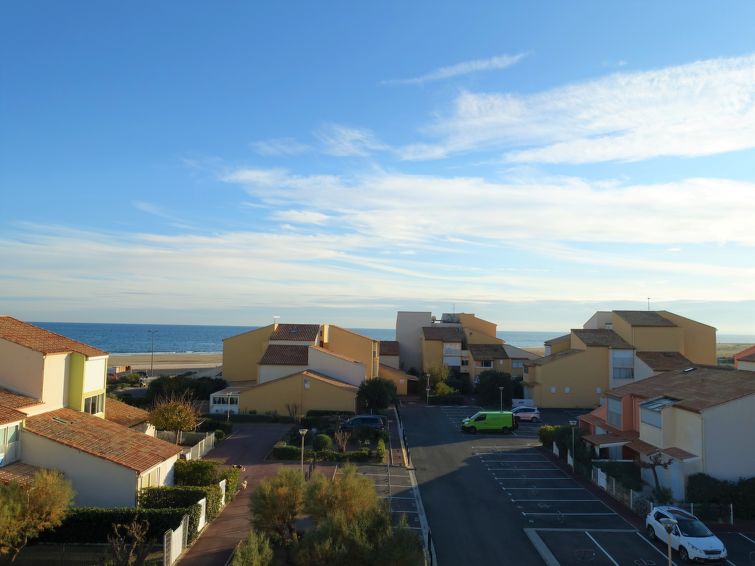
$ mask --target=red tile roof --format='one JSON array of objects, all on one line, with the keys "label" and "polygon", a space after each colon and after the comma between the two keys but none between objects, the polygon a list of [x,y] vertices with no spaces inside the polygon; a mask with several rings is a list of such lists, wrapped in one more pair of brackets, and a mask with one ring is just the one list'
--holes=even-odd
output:
[{"label": "red tile roof", "polygon": [[308,364],[308,346],[304,345],[280,345],[270,344],[267,348],[259,362],[260,365],[289,365],[304,366]]},{"label": "red tile roof", "polygon": [[14,481],[23,486],[29,486],[35,474],[43,468],[41,468],[20,462],[16,462],[0,468],[0,483],[6,484],[6,485]]},{"label": "red tile roof", "polygon": [[9,316],[0,316],[0,339],[4,339],[43,354],[77,352],[87,357],[106,356],[107,352],[38,327],[18,320]]},{"label": "red tile roof", "polygon": [[380,341],[379,346],[379,355],[384,356],[399,356],[399,341]]},{"label": "red tile roof", "polygon": [[604,329],[573,329],[572,333],[588,346],[609,347],[623,349],[635,349],[632,345],[627,342],[612,330]]},{"label": "red tile roof", "polygon": [[734,355],[734,360],[736,361],[755,362],[755,345],[754,345]]},{"label": "red tile roof", "polygon": [[13,409],[18,409],[38,405],[42,403],[40,400],[10,391],[9,390],[0,388],[0,406]]},{"label": "red tile roof", "polygon": [[147,411],[112,398],[108,398],[105,402],[105,419],[123,426],[130,427],[146,422],[150,416]]},{"label": "red tile roof", "polygon": [[180,453],[181,447],[130,429],[124,426],[84,413],[65,408],[26,418],[24,433],[31,433],[91,455],[114,463],[141,473]]},{"label": "red tile roof", "polygon": [[4,425],[10,423],[20,421],[26,418],[26,414],[11,408],[0,406],[0,425]]},{"label": "red tile roof", "polygon": [[694,364],[680,353],[676,352],[636,352],[637,357],[652,369],[656,371],[668,371],[690,367]]},{"label": "red tile roof", "polygon": [[679,460],[685,460],[695,458],[698,456],[685,450],[677,447],[669,447],[659,450],[664,454],[674,459]]},{"label": "red tile roof", "polygon": [[506,350],[502,344],[470,344],[468,347],[472,358],[477,361],[489,360],[510,359],[506,351]]},{"label": "red tile roof", "polygon": [[429,341],[456,342],[462,342],[464,335],[462,327],[458,326],[434,326],[430,327],[423,327],[423,331],[424,339]]},{"label": "red tile roof", "polygon": [[320,324],[278,324],[271,335],[269,340],[280,341],[300,341],[313,342],[317,337],[320,331]]},{"label": "red tile roof", "polygon": [[632,326],[637,327],[675,327],[676,325],[672,322],[664,317],[656,311],[612,311]]}]

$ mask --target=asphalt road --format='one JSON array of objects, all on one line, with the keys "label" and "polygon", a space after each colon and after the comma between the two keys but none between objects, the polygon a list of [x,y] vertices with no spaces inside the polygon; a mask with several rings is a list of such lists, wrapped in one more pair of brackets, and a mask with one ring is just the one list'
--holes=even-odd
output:
[{"label": "asphalt road", "polygon": [[[465,435],[459,431],[456,412],[440,407],[407,404],[402,407],[402,415],[416,475],[440,566],[471,564],[504,564],[541,565],[543,561],[530,542],[525,532],[525,519],[515,505],[504,494],[476,453],[479,446],[496,445],[504,441],[512,446],[525,448],[538,442],[534,435],[519,436],[494,434]],[[461,412],[467,411],[476,412],[476,408],[461,408]]]}]

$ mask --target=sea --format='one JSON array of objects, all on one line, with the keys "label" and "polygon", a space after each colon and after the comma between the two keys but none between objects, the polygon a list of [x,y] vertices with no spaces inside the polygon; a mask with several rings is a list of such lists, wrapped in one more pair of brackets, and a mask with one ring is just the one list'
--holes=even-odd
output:
[{"label": "sea", "polygon": [[[153,352],[160,353],[213,353],[222,352],[222,343],[223,339],[257,328],[253,326],[174,325],[136,324],[84,323],[53,322],[34,322],[33,324],[104,350],[113,354],[128,354]],[[543,347],[543,342],[564,333],[541,331],[502,331],[497,332],[497,336],[513,346],[522,348]],[[395,329],[353,328],[352,330],[378,340],[395,340]],[[755,336],[719,334],[718,342],[747,343],[755,343]]]}]

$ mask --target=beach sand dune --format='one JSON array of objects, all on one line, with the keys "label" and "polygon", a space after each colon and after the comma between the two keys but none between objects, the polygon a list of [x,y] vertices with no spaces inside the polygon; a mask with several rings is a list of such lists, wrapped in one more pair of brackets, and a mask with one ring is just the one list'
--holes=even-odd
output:
[{"label": "beach sand dune", "polygon": [[[173,373],[179,370],[214,370],[210,372],[214,375],[222,369],[222,353],[154,353],[153,369],[155,374],[168,370]],[[142,353],[140,354],[111,354],[109,358],[109,366],[130,366],[135,370],[149,370],[152,362],[150,353]]]}]

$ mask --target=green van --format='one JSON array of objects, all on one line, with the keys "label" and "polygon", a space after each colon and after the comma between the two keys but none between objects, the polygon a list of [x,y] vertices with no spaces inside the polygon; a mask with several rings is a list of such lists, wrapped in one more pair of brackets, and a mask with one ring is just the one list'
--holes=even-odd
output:
[{"label": "green van", "polygon": [[468,432],[475,433],[479,431],[489,431],[510,432],[518,427],[518,422],[514,415],[508,411],[481,411],[470,417],[466,418],[462,421],[461,428],[463,432]]}]

